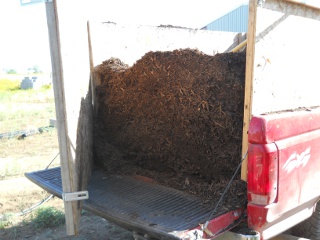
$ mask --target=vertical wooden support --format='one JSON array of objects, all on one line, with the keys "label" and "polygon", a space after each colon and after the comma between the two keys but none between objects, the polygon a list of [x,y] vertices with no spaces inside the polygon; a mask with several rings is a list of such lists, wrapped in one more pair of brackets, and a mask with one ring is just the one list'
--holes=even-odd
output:
[{"label": "vertical wooden support", "polygon": [[[255,46],[256,32],[256,26],[257,4],[257,0],[250,0],[249,5],[249,15],[248,24],[247,41],[246,60],[245,83],[245,87],[244,110],[243,128],[242,151],[242,155],[244,155],[248,148],[248,135],[249,125],[251,117],[253,87],[254,71]],[[247,157],[243,162],[241,172],[241,179],[247,181]]]},{"label": "vertical wooden support", "polygon": [[90,25],[89,21],[87,21],[87,25],[88,39],[89,55],[90,73],[90,86],[91,86],[92,102],[94,115],[96,112],[96,108],[95,103],[97,102],[96,97],[95,88],[96,90],[96,82],[95,84],[93,73],[94,69],[94,65],[92,49],[91,36],[90,29]]},{"label": "vertical wooden support", "polygon": [[[47,22],[49,35],[51,59],[52,65],[54,94],[57,119],[57,125],[60,155],[61,169],[63,192],[75,192],[75,182],[73,178],[74,167],[68,135],[66,107],[63,72],[61,53],[60,46],[59,25],[57,13],[56,0],[51,1],[53,2],[46,2],[46,6]],[[71,202],[64,202],[65,213],[67,232],[68,235],[74,235],[78,234],[79,216],[77,209],[77,201]]]}]

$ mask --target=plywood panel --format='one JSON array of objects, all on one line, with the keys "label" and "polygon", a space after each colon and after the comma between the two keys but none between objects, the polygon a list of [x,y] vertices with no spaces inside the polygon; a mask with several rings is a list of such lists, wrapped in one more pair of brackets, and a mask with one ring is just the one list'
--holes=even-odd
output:
[{"label": "plywood panel", "polygon": [[258,8],[257,23],[257,41],[255,49],[253,90],[252,113],[256,114],[307,107],[316,106],[320,106],[320,99],[318,95],[317,85],[320,77],[319,72],[319,60],[320,48],[317,46],[320,41],[320,29],[319,12],[315,9],[311,9],[299,4],[289,4],[284,1],[267,1],[265,6]]},{"label": "plywood panel", "polygon": [[100,64],[104,61],[112,57],[118,58],[127,64],[132,65],[135,61],[139,59],[146,53],[150,51],[170,51],[182,48],[196,48],[205,53],[211,55],[224,52],[236,44],[238,44],[238,33],[215,32],[211,31],[180,28],[143,26],[127,25],[123,25],[112,23],[106,23],[90,22],[90,29],[92,48],[93,61],[94,65]]}]

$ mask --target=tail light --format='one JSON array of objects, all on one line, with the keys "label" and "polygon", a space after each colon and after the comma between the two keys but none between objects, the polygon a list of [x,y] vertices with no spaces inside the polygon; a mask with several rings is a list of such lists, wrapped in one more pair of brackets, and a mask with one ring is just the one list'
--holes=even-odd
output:
[{"label": "tail light", "polygon": [[278,178],[278,153],[276,145],[273,143],[268,144],[249,144],[248,159],[248,201],[254,204],[263,205],[267,205],[275,202],[277,196]]}]

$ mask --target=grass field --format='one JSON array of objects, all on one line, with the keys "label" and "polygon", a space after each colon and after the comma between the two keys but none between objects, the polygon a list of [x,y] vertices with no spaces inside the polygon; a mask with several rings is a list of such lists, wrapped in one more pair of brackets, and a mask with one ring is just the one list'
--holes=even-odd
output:
[{"label": "grass field", "polygon": [[[15,80],[0,79],[0,133],[2,137],[0,140],[0,179],[4,179],[15,176],[22,176],[25,171],[32,170],[39,170],[44,168],[45,161],[49,162],[58,152],[57,132],[54,128],[50,128],[42,134],[38,134],[29,136],[22,141],[17,139],[18,135],[11,138],[6,137],[5,133],[10,133],[24,131],[37,130],[42,127],[49,126],[49,118],[55,118],[55,111],[53,90],[50,86],[35,90],[19,90],[18,85],[14,85]],[[42,162],[38,158],[42,158]]]},{"label": "grass field", "polygon": [[[49,194],[23,177],[25,172],[45,169],[50,163],[59,153],[57,134],[56,128],[49,128],[45,132],[34,134],[20,140],[17,135],[10,138],[4,137],[0,138],[0,227],[0,231],[6,235],[0,237],[0,239],[20,239],[19,235],[24,236],[31,228],[38,232],[45,228],[58,226],[64,224],[63,204],[58,200],[51,201],[51,206],[45,206],[26,216],[20,216],[19,213],[46,197]],[[55,112],[53,92],[52,87],[46,87],[36,90],[19,90],[19,81],[0,79],[0,134],[9,132],[37,129],[44,126],[49,126],[49,118],[55,118]],[[50,166],[60,166],[59,156],[58,157]]]},{"label": "grass field", "polygon": [[[21,215],[21,212],[38,203],[50,194],[45,191],[24,177],[24,173],[32,171],[41,170],[45,169],[55,157],[56,158],[50,166],[51,167],[60,166],[59,146],[56,128],[48,128],[48,131],[31,135],[24,138],[13,137],[9,138],[4,137],[0,138],[0,239],[15,240],[26,239],[30,240],[49,239],[67,239],[78,240],[89,239],[93,240],[108,239],[120,240],[125,239],[133,239],[132,234],[118,227],[99,217],[85,211],[81,218],[81,227],[79,236],[67,236],[64,221],[64,205],[62,200],[56,197],[52,198],[35,211],[25,215]],[[37,90],[19,90],[18,85],[19,81],[15,82],[14,79],[7,80],[0,77],[0,133],[26,130],[48,126],[50,118],[56,118],[55,111],[53,89],[45,87]]]},{"label": "grass field", "polygon": [[0,134],[3,133],[26,130],[36,129],[40,127],[44,127],[49,125],[49,118],[56,118],[55,110],[53,90],[51,86],[45,86],[40,89],[34,90],[33,89],[27,90],[19,90],[19,82],[12,80],[4,79],[0,79]]},{"label": "grass field", "polygon": [[12,80],[5,78],[4,79],[0,79],[0,91],[8,91],[15,90],[19,89],[20,81],[21,80],[15,79],[16,80]]}]

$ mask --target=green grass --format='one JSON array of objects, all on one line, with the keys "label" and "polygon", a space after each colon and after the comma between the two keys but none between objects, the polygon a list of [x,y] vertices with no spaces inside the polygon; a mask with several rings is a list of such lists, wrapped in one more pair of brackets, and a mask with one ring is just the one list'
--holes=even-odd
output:
[{"label": "green grass", "polygon": [[1,166],[0,172],[0,180],[10,177],[16,176],[20,174],[21,174],[22,170],[20,166],[18,161],[16,159],[12,159],[14,160],[10,161],[10,164],[11,165],[7,164],[4,166],[2,166],[4,164],[1,162],[0,165]]},{"label": "green grass", "polygon": [[[49,124],[49,119],[56,117],[55,111],[54,98],[53,90],[51,86],[45,86],[39,89],[20,90],[20,89],[3,90],[2,91],[0,87],[0,133],[12,132],[15,131],[28,130],[46,126],[50,125]],[[0,84],[1,86],[1,79]]]},{"label": "green grass", "polygon": [[63,225],[65,222],[65,216],[63,212],[53,207],[43,207],[38,209],[33,213],[32,213],[30,217],[31,225],[37,229],[41,229]]},{"label": "green grass", "polygon": [[12,219],[14,215],[15,214],[9,213],[5,213],[7,214],[2,215],[0,219],[0,230],[4,229],[9,226],[12,225]]},{"label": "green grass", "polygon": [[[24,220],[23,220],[25,224],[29,225],[38,230],[46,228],[55,227],[65,224],[65,216],[63,212],[51,206],[47,207],[41,207],[37,209],[29,215],[28,214]],[[0,230],[3,229],[7,228],[9,226],[13,225],[15,214],[11,213],[6,213],[2,215],[1,214],[0,223]]]},{"label": "green grass", "polygon": [[20,84],[21,80],[16,80],[4,79],[0,79],[0,91],[7,91],[16,90],[20,88]]}]

